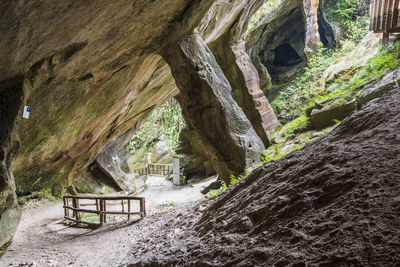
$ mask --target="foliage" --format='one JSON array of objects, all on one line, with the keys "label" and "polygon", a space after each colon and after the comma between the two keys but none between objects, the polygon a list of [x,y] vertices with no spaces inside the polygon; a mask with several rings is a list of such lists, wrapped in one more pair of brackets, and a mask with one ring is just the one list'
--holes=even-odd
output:
[{"label": "foliage", "polygon": [[274,13],[279,7],[282,3],[284,1],[280,0],[269,0],[263,4],[251,18],[249,22],[249,24],[247,30],[248,33],[255,29],[258,25],[258,24],[266,19],[269,15]]},{"label": "foliage", "polygon": [[307,67],[296,74],[284,92],[271,104],[280,122],[285,124],[301,116],[307,108],[317,101],[327,99],[344,94],[349,94],[343,101],[348,100],[353,97],[358,89],[363,85],[385,73],[387,70],[396,69],[399,65],[398,61],[400,53],[399,45],[392,45],[380,49],[378,53],[371,57],[363,66],[356,68],[351,68],[339,74],[326,86],[326,82],[322,74],[329,65],[337,63],[340,56],[348,52],[348,46],[338,50],[325,50],[320,54],[312,56]]},{"label": "foliage", "polygon": [[208,193],[209,198],[212,199],[218,196],[223,193],[226,189],[236,184],[245,177],[249,175],[250,173],[250,171],[249,171],[245,174],[243,174],[236,177],[237,176],[231,175],[230,178],[230,184],[227,186],[224,182],[222,185],[218,190],[210,190]]},{"label": "foliage", "polygon": [[51,201],[55,201],[58,199],[54,196],[53,195],[51,189],[47,188],[45,188],[40,191],[36,191],[32,192],[28,195],[24,196],[18,198],[18,204],[22,205],[26,203],[28,201],[33,199],[38,200],[47,199]]},{"label": "foliage", "polygon": [[293,151],[301,148],[306,144],[312,140],[310,138],[306,138],[305,141],[299,144],[296,144],[291,151],[283,152],[282,149],[283,143],[279,143],[271,146],[273,150],[273,154],[271,155],[266,151],[264,151],[264,154],[262,159],[264,163],[271,161],[277,160],[287,155]]},{"label": "foliage", "polygon": [[285,124],[303,115],[305,107],[311,104],[315,98],[322,94],[324,90],[324,82],[322,74],[328,66],[329,66],[335,62],[335,58],[333,54],[333,50],[325,50],[320,53],[312,56],[309,61],[308,65],[297,73],[288,84],[287,88],[283,91],[277,99],[271,103],[272,106],[279,121],[283,124]]},{"label": "foliage", "polygon": [[358,8],[358,0],[338,0],[332,1],[325,1],[323,7],[322,7],[326,14],[329,20],[335,22],[340,25],[340,26],[346,35],[347,39],[349,39],[357,44],[365,36],[368,31],[368,27],[367,27],[369,23],[368,16],[360,16]]},{"label": "foliage", "polygon": [[180,107],[176,100],[171,99],[152,112],[146,120],[141,125],[129,142],[129,149],[131,154],[133,154],[139,149],[143,147],[149,147],[159,140],[162,135],[165,135],[170,150],[174,154],[177,146],[180,130],[185,126]]}]

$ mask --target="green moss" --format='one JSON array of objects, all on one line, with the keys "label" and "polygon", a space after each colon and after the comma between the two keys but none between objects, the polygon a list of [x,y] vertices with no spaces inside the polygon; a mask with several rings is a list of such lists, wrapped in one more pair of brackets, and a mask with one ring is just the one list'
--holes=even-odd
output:
[{"label": "green moss", "polygon": [[400,50],[399,45],[392,45],[381,49],[363,65],[357,68],[352,68],[340,73],[333,79],[329,83],[328,87],[325,88],[326,81],[321,73],[324,73],[325,69],[331,65],[337,63],[338,54],[343,54],[343,50],[333,51],[324,51],[322,54],[313,56],[310,61],[309,65],[294,77],[285,91],[271,104],[279,120],[283,125],[302,115],[310,107],[314,105],[315,101],[320,101],[347,94],[345,101],[351,100],[362,86],[374,79],[382,75],[389,70],[396,69],[399,65],[399,60]]}]

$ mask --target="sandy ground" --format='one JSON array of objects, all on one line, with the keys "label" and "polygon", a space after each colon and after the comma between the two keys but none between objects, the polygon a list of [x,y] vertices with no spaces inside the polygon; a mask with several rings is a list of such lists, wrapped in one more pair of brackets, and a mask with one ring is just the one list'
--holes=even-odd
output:
[{"label": "sandy ground", "polygon": [[71,227],[64,225],[62,203],[46,201],[28,203],[24,210],[21,221],[12,244],[0,260],[0,266],[118,266],[130,251],[143,241],[139,238],[144,235],[151,235],[151,231],[157,231],[155,222],[168,222],[170,216],[174,216],[177,211],[199,202],[205,198],[199,191],[215,180],[215,176],[202,181],[184,186],[175,186],[170,182],[158,177],[150,177],[147,182],[149,188],[139,196],[146,197],[147,216],[144,220],[133,219],[129,221],[120,217],[109,220],[106,225],[97,229],[79,228]]}]

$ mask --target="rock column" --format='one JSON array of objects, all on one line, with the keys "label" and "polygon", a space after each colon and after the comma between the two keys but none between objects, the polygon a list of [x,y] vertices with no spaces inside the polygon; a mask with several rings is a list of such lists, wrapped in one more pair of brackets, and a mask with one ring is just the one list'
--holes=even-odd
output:
[{"label": "rock column", "polygon": [[310,58],[312,54],[317,51],[320,44],[320,36],[318,30],[318,15],[317,17],[318,12],[319,0],[303,0],[303,5],[305,16],[306,33],[305,40],[305,46],[304,51],[307,57]]},{"label": "rock column", "polygon": [[268,147],[271,141],[271,135],[279,125],[279,123],[268,101],[260,87],[259,78],[257,70],[252,63],[250,58],[246,51],[244,39],[232,44],[229,43],[226,38],[222,38],[213,45],[213,50],[219,63],[232,87],[234,98],[243,110],[258,135],[262,140],[265,146]]},{"label": "rock column", "polygon": [[244,113],[232,97],[231,93],[232,89],[222,70],[218,64],[212,52],[198,35],[191,35],[171,44],[163,51],[163,56],[171,69],[180,93],[177,98],[182,108],[186,121],[196,130],[208,156],[211,160],[215,169],[223,181],[229,182],[231,174],[238,175],[242,173],[249,167],[260,161],[260,157],[264,147],[262,140],[258,136]]}]

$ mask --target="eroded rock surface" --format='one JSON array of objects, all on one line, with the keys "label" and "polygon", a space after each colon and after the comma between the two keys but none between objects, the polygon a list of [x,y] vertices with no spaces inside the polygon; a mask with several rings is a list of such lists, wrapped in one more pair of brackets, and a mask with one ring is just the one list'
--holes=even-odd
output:
[{"label": "eroded rock surface", "polygon": [[400,89],[397,88],[377,99],[372,101],[362,110],[347,118],[332,132],[279,160],[265,164],[239,183],[229,189],[209,206],[203,214],[204,207],[199,206],[189,211],[182,211],[182,215],[188,213],[187,221],[174,216],[163,227],[163,232],[156,231],[144,237],[145,243],[132,249],[131,257],[123,264],[131,266],[169,265],[180,266],[284,266],[289,265],[334,266],[396,266],[399,261],[400,231],[398,227],[400,218],[400,157]]},{"label": "eroded rock surface", "polygon": [[164,51],[163,56],[170,66],[180,92],[177,98],[182,108],[185,120],[197,133],[204,145],[208,157],[212,162],[216,171],[225,182],[229,183],[230,174],[238,175],[259,161],[264,145],[241,109],[233,99],[231,93],[231,87],[212,53],[201,38],[197,35],[192,35],[183,38]]},{"label": "eroded rock surface", "polygon": [[20,118],[17,116],[22,114],[22,105],[24,101],[22,86],[23,81],[21,76],[0,83],[0,118],[3,120],[0,128],[0,256],[3,254],[11,242],[13,236],[17,227],[21,213],[20,209],[17,203],[15,188],[14,178],[10,168],[11,161],[13,156],[20,146],[19,137],[14,131]]}]

